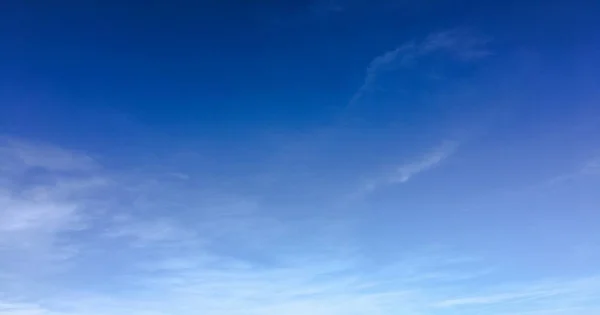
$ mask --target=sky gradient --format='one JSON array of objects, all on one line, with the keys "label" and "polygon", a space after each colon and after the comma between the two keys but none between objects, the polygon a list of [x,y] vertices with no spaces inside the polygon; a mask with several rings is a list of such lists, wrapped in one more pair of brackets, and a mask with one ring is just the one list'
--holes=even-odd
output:
[{"label": "sky gradient", "polygon": [[0,315],[483,315],[600,315],[600,57],[600,5],[589,1],[310,0],[296,1],[7,1],[0,3]]}]

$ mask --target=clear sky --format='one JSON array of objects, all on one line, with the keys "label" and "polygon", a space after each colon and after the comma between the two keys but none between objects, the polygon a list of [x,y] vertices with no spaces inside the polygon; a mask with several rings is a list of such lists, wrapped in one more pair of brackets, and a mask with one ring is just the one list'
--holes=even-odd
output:
[{"label": "clear sky", "polygon": [[0,315],[587,315],[600,313],[600,1],[335,0],[271,1],[218,0],[192,1],[84,1],[0,0]]}]

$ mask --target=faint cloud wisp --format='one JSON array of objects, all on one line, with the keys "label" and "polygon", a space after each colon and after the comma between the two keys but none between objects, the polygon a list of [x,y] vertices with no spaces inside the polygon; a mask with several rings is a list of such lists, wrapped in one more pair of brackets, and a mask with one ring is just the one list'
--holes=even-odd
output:
[{"label": "faint cloud wisp", "polygon": [[404,184],[419,174],[430,170],[440,165],[445,160],[455,153],[461,143],[454,141],[444,141],[443,143],[432,149],[428,152],[410,162],[405,163],[395,167],[383,175],[367,181],[358,193],[354,194],[354,197],[361,197],[381,187],[394,184]]},{"label": "faint cloud wisp", "polygon": [[458,142],[452,141],[446,141],[417,160],[400,166],[396,169],[395,173],[390,176],[389,181],[391,183],[404,183],[410,180],[414,176],[420,173],[431,169],[437,166],[448,157],[455,153],[459,145]]},{"label": "faint cloud wisp", "polygon": [[426,39],[420,42],[410,41],[402,45],[395,49],[386,52],[374,58],[367,68],[364,82],[352,97],[349,103],[349,107],[356,106],[363,98],[368,93],[374,91],[377,87],[377,79],[385,73],[395,71],[418,64],[420,58],[437,53],[443,53],[455,57],[464,62],[469,62],[483,58],[492,54],[490,50],[486,47],[491,39],[460,29],[453,29],[429,35]]}]

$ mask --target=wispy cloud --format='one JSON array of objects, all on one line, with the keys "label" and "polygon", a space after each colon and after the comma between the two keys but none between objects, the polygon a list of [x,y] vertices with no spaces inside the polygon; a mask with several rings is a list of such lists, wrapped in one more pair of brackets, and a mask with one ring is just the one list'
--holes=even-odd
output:
[{"label": "wispy cloud", "polygon": [[424,155],[420,158],[412,162],[399,166],[393,174],[389,177],[389,182],[394,183],[404,183],[410,180],[414,176],[420,173],[431,169],[437,166],[456,151],[458,147],[458,143],[454,141],[446,141],[440,145]]},{"label": "wispy cloud", "polygon": [[52,239],[64,232],[77,230],[84,227],[86,219],[82,203],[90,189],[101,186],[105,183],[103,179],[90,174],[89,170],[97,168],[97,164],[87,155],[53,146],[38,144],[3,137],[0,141],[0,161],[2,166],[0,172],[0,245],[15,247],[22,245],[33,246],[35,242],[52,243]]},{"label": "wispy cloud", "polygon": [[528,187],[525,189],[532,189],[545,188],[553,186],[570,182],[584,177],[600,175],[600,158],[591,158],[580,164],[580,166],[573,171],[565,173],[555,176],[551,178],[535,184]]},{"label": "wispy cloud", "polygon": [[[414,253],[390,262],[374,262],[372,257],[365,257],[350,238],[344,237],[344,228],[333,228],[339,222],[326,220],[282,221],[261,212],[261,203],[228,195],[217,202],[205,202],[194,189],[186,194],[179,189],[180,181],[159,181],[150,188],[142,184],[134,190],[118,191],[126,196],[108,203],[106,211],[92,217],[87,211],[100,199],[107,199],[106,195],[87,194],[106,186],[94,184],[80,185],[99,177],[100,165],[94,165],[95,171],[78,171],[77,182],[70,182],[68,177],[56,174],[51,185],[31,184],[15,185],[15,181],[2,182],[4,193],[0,210],[5,219],[0,222],[2,237],[9,235],[26,243],[70,233],[81,233],[67,240],[83,249],[83,257],[71,260],[72,268],[54,275],[48,283],[43,277],[27,283],[28,288],[16,294],[7,288],[24,280],[24,274],[6,271],[0,275],[0,314],[47,315],[122,315],[196,314],[199,310],[208,315],[243,315],[298,314],[343,315],[383,314],[441,315],[472,311],[478,307],[494,305],[489,314],[503,314],[517,306],[523,311],[537,311],[559,307],[566,309],[583,305],[590,309],[594,308],[592,297],[599,295],[600,283],[597,277],[521,283],[498,283],[487,278],[498,272],[483,260],[460,254],[440,252]],[[405,182],[441,163],[456,150],[457,142],[445,142],[416,159],[397,167],[380,181],[380,185]],[[72,285],[78,277],[96,277],[104,283],[85,286]],[[128,183],[149,181],[142,175],[127,177]],[[44,261],[33,253],[27,257],[37,264]],[[146,201],[121,204],[123,200],[135,200],[140,198]],[[104,258],[97,261],[98,256],[88,256],[92,250]],[[118,188],[117,176],[108,183]],[[0,268],[7,258],[3,254],[0,258]],[[11,180],[23,177],[11,172]],[[42,287],[32,286],[38,282],[45,283]],[[37,210],[21,210],[31,206]],[[174,204],[179,207],[173,216]]]},{"label": "wispy cloud", "polygon": [[424,55],[439,52],[446,52],[464,61],[471,61],[483,58],[491,55],[492,53],[487,46],[490,42],[490,38],[461,29],[454,29],[432,34],[427,37],[425,41],[422,42],[418,52],[419,55]]},{"label": "wispy cloud", "polygon": [[[454,29],[446,31],[433,33],[420,42],[410,41],[392,50],[375,57],[368,66],[363,84],[352,97],[349,103],[349,108],[358,105],[366,95],[372,93],[378,89],[378,81],[384,74],[418,66],[421,59],[439,54],[451,56],[463,62],[468,62],[483,58],[491,54],[487,46],[489,39],[461,29]],[[352,194],[350,200],[362,196],[382,186],[398,183],[406,183],[415,176],[436,167],[455,152],[459,145],[459,141],[446,141],[420,157],[397,167],[383,175],[370,179],[362,185],[358,192]]]},{"label": "wispy cloud", "polygon": [[4,171],[21,172],[33,168],[39,168],[51,171],[80,171],[89,170],[97,167],[96,161],[89,156],[75,151],[67,150],[47,144],[24,141],[18,139],[5,136],[0,136],[0,171]]},{"label": "wispy cloud", "polygon": [[128,217],[118,216],[114,222],[105,232],[106,237],[117,239],[123,239],[131,241],[135,246],[155,246],[158,244],[173,244],[178,245],[195,240],[195,233],[192,231],[170,220],[162,218],[153,219]]},{"label": "wispy cloud", "polygon": [[461,61],[466,62],[473,61],[490,55],[491,53],[487,46],[489,39],[461,29],[455,29],[432,34],[420,42],[414,41],[408,42],[392,50],[386,52],[374,58],[366,69],[366,76],[362,85],[355,93],[352,97],[349,103],[350,107],[357,105],[363,98],[367,94],[372,92],[377,89],[377,81],[379,77],[386,73],[401,70],[410,67],[418,65],[420,59],[429,56],[440,53],[455,57]]},{"label": "wispy cloud", "polygon": [[147,263],[141,262],[137,265],[139,271],[128,277],[126,282],[119,283],[121,288],[134,288],[137,293],[124,296],[93,292],[62,292],[56,299],[47,299],[35,306],[29,306],[45,315],[60,309],[66,315],[86,313],[91,315],[112,314],[195,314],[199,308],[208,315],[265,314],[303,314],[307,313],[327,315],[356,314],[390,314],[398,311],[414,315],[453,314],[458,311],[467,314],[477,314],[484,307],[487,314],[508,314],[518,306],[522,313],[561,308],[565,309],[585,306],[584,311],[594,308],[594,298],[599,293],[600,281],[594,277],[572,280],[550,281],[510,284],[488,282],[475,273],[474,278],[462,278],[432,277],[416,282],[402,274],[395,273],[398,267],[421,273],[431,273],[441,269],[456,268],[462,272],[466,272],[475,266],[458,262],[448,265],[448,259],[435,263],[439,257],[423,257],[422,264],[415,264],[414,260],[398,263],[395,268],[380,272],[372,267],[369,273],[360,273],[358,256],[335,257],[347,261],[342,264],[320,259],[306,260],[268,266],[221,256],[206,260],[191,252],[155,262],[151,269]]},{"label": "wispy cloud", "polygon": [[600,157],[596,158],[594,158],[585,163],[582,169],[581,169],[580,173],[588,175],[600,174]]},{"label": "wispy cloud", "polygon": [[383,174],[368,180],[354,197],[359,196],[364,196],[364,194],[371,192],[383,186],[394,184],[402,184],[407,182],[419,174],[430,170],[440,165],[445,160],[455,153],[458,148],[460,143],[456,141],[445,141],[433,148],[428,152],[412,160],[394,167],[387,171]]},{"label": "wispy cloud", "polygon": [[537,283],[530,283],[518,285],[513,285],[496,288],[492,288],[489,294],[448,299],[438,302],[437,307],[448,308],[475,307],[478,306],[494,306],[494,309],[503,310],[501,309],[520,304],[523,311],[529,310],[534,311],[540,308],[544,309],[561,306],[562,307],[566,306],[573,307],[591,304],[598,306],[595,298],[600,292],[600,278],[596,277],[590,277],[572,280],[552,281],[545,281]]},{"label": "wispy cloud", "polygon": [[58,313],[55,313],[34,304],[24,303],[9,302],[0,300],[0,315],[50,315],[54,314],[58,315]]},{"label": "wispy cloud", "polygon": [[40,197],[39,194],[34,194],[28,198],[15,198],[4,192],[0,197],[0,208],[4,209],[1,214],[0,219],[0,231],[9,232],[19,232],[39,229],[44,231],[51,230],[58,230],[71,226],[72,223],[78,221],[75,214],[77,208],[74,204],[55,202],[44,197]]}]

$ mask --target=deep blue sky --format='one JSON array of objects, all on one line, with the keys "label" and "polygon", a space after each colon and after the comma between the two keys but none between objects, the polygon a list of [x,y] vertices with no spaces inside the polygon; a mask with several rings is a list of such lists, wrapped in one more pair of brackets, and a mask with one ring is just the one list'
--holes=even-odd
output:
[{"label": "deep blue sky", "polygon": [[[501,52],[516,47],[523,50],[536,48],[543,52],[543,62],[551,62],[566,73],[582,76],[585,66],[578,64],[578,57],[592,58],[598,22],[590,4],[560,1],[521,2],[501,1],[431,1],[420,4],[389,1],[376,1],[369,4],[355,0],[343,12],[327,11],[327,7],[304,1],[270,1],[251,3],[245,1],[161,2],[151,5],[143,1],[104,1],[94,5],[79,1],[66,1],[60,5],[36,1],[9,1],[3,5],[2,63],[3,79],[11,89],[6,93],[18,99],[35,94],[40,97],[59,98],[66,111],[40,111],[39,116],[56,115],[52,129],[62,130],[65,121],[89,119],[88,111],[99,110],[107,115],[122,111],[144,123],[178,132],[194,137],[208,129],[233,129],[243,132],[255,129],[257,122],[267,128],[298,128],[330,122],[362,80],[365,67],[373,57],[406,41],[421,38],[432,32],[459,27],[471,28],[495,39],[494,48]],[[8,123],[20,124],[23,116],[31,120],[31,113],[15,110],[15,118],[9,117]],[[73,134],[71,129],[62,132]]]},{"label": "deep blue sky", "polygon": [[592,315],[600,312],[600,233],[600,36],[600,3],[589,1],[310,0],[299,1],[4,1],[0,5],[0,315],[213,314],[419,315],[486,314]]}]

